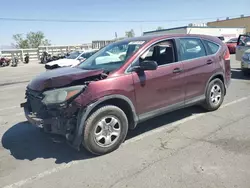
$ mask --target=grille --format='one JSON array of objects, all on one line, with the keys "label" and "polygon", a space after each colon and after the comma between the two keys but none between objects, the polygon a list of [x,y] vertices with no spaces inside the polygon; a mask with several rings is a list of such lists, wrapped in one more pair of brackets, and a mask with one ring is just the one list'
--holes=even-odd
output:
[{"label": "grille", "polygon": [[43,114],[43,112],[46,112],[46,109],[42,102],[43,97],[41,93],[39,92],[33,91],[29,89],[27,89],[26,93],[26,97],[29,105],[30,107],[31,112],[35,113],[36,114]]}]

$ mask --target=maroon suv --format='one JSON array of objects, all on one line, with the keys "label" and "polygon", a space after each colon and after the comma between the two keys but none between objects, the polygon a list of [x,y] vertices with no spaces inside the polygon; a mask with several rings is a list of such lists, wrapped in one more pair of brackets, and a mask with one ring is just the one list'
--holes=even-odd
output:
[{"label": "maroon suv", "polygon": [[[231,79],[230,62],[230,56],[228,48],[221,40],[216,37],[201,35],[167,35],[165,36],[146,36],[134,38],[130,38],[110,44],[100,50],[78,66],[73,68],[61,68],[42,73],[32,80],[27,87],[26,94],[27,102],[20,104],[24,108],[26,117],[30,123],[42,128],[46,132],[64,135],[69,143],[75,148],[79,150],[81,145],[94,154],[100,155],[116,150],[125,139],[129,129],[134,129],[138,123],[174,110],[196,104],[200,104],[209,111],[217,110],[222,103]],[[107,62],[107,54],[113,54]]]}]

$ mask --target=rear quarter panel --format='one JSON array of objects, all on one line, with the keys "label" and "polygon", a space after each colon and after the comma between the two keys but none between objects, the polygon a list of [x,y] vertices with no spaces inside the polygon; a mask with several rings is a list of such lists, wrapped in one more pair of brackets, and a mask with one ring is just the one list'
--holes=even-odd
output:
[{"label": "rear quarter panel", "polygon": [[228,50],[226,45],[222,44],[221,48],[219,52],[215,57],[216,61],[215,66],[215,73],[213,74],[217,74],[219,73],[223,75],[225,84],[227,86],[229,83],[231,79],[231,68],[230,59],[225,60],[224,57],[226,51]]}]

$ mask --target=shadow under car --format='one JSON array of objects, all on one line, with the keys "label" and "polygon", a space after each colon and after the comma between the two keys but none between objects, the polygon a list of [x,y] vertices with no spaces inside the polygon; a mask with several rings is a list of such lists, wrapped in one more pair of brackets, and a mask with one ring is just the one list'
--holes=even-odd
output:
[{"label": "shadow under car", "polygon": [[[65,139],[60,136],[55,135],[47,134],[41,131],[37,128],[27,122],[21,122],[16,124],[9,129],[5,132],[2,138],[2,146],[6,149],[10,150],[11,155],[15,158],[19,160],[24,160],[26,159],[31,161],[36,159],[41,158],[45,159],[52,158],[56,159],[55,163],[58,164],[63,163],[67,163],[76,160],[81,160],[88,159],[94,157],[93,155],[88,152],[82,147],[80,152],[74,149],[67,144]],[[201,108],[196,106],[191,107],[172,112],[158,117],[147,121],[138,125],[136,129],[129,131],[127,136],[127,140],[137,136],[144,133],[163,126],[167,126],[172,123],[190,116],[194,114],[201,113],[205,111]]]}]

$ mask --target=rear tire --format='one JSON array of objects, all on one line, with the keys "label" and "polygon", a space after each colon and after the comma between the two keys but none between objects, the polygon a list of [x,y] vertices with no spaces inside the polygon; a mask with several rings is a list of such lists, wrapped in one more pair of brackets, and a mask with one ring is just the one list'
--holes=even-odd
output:
[{"label": "rear tire", "polygon": [[124,141],[127,135],[128,129],[128,121],[125,113],[121,109],[116,106],[110,105],[106,105],[98,109],[86,120],[84,129],[83,134],[83,146],[90,152],[96,155],[101,155],[109,153],[117,149]]},{"label": "rear tire", "polygon": [[206,98],[204,103],[203,106],[206,110],[210,111],[214,111],[218,109],[221,105],[223,102],[225,94],[225,88],[223,83],[220,79],[216,78],[217,79],[212,80],[209,84],[206,91],[205,96]]}]

